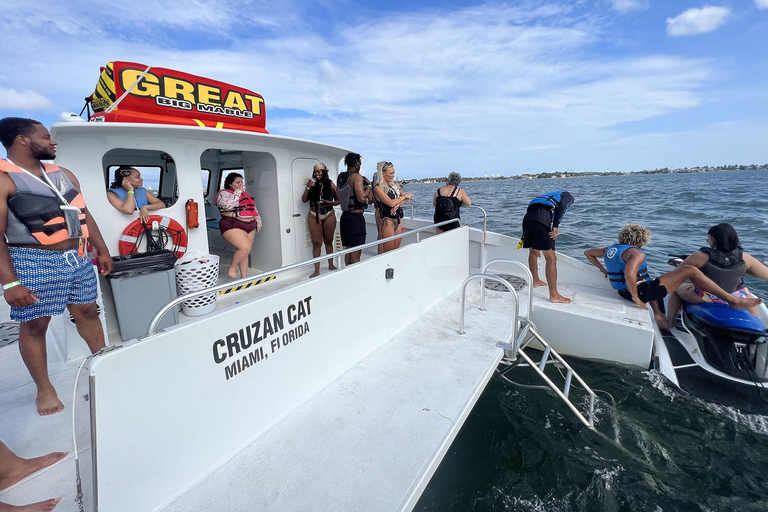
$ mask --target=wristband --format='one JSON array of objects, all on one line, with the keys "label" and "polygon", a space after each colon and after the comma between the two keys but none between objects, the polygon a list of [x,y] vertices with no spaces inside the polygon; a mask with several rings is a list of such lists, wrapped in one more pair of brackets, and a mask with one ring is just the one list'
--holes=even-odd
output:
[{"label": "wristband", "polygon": [[131,191],[127,191],[127,194],[134,194],[134,190],[129,190]]},{"label": "wristband", "polygon": [[21,284],[18,280],[4,285],[2,286],[3,290],[7,290]]}]

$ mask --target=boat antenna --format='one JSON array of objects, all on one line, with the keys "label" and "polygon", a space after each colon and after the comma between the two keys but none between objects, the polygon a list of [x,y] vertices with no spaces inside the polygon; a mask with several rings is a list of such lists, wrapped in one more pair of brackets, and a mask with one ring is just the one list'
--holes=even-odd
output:
[{"label": "boat antenna", "polygon": [[152,68],[149,65],[146,69],[124,93],[114,102],[105,110],[105,113],[109,113],[116,108],[119,103],[133,90],[149,71]]}]

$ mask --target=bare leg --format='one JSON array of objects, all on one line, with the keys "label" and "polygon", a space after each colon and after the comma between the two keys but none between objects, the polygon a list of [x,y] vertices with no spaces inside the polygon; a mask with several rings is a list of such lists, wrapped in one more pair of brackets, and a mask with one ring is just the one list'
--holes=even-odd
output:
[{"label": "bare leg", "polygon": [[361,251],[355,251],[347,255],[351,258],[349,258],[349,265],[359,262],[361,257]]},{"label": "bare leg", "polygon": [[[228,268],[228,276],[232,278],[237,278],[236,269],[240,268],[241,263],[245,260],[246,262],[251,249],[252,239],[244,230],[235,228],[225,231],[222,235],[225,240],[236,249],[229,267]],[[245,277],[243,274],[241,277]],[[246,269],[247,271],[247,262]]]},{"label": "bare leg", "polygon": [[56,498],[22,506],[18,506],[10,505],[0,502],[0,512],[49,512],[55,509],[60,501],[60,498]]},{"label": "bare leg", "polygon": [[75,324],[79,334],[87,343],[91,352],[94,353],[105,347],[105,341],[103,329],[98,314],[96,302],[82,305],[74,304],[70,304],[67,306],[75,320]]},{"label": "bare leg", "polygon": [[[395,235],[401,229],[401,225],[395,230],[395,222],[388,218],[381,219],[379,239],[384,239]],[[378,245],[381,249],[380,253],[384,253],[396,249],[399,245],[399,240],[395,241],[389,241]]]},{"label": "bare leg", "polygon": [[246,254],[242,258],[239,262],[238,266],[240,270],[240,278],[248,277],[249,257],[256,231],[254,230],[247,234],[249,242]]},{"label": "bare leg", "polygon": [[[382,224],[383,220],[380,216],[377,209],[374,214],[374,218],[376,223],[378,235],[377,240],[380,240],[387,237],[381,232],[383,231]],[[381,254],[386,251],[384,248],[384,244],[378,244],[377,249],[378,254]]]},{"label": "bare leg", "polygon": [[21,355],[37,388],[37,394],[36,401],[38,413],[42,415],[54,414],[64,410],[64,405],[59,399],[48,375],[47,358],[46,335],[50,317],[41,317],[30,321],[20,323],[19,347]]},{"label": "bare leg", "polygon": [[667,322],[666,316],[662,313],[658,302],[654,300],[647,303],[650,305],[654,315],[657,325],[661,328],[665,329],[669,329]]},{"label": "bare leg", "polygon": [[546,264],[545,271],[549,293],[549,301],[555,303],[570,303],[572,299],[562,296],[557,289],[557,281],[556,254],[554,250],[547,250],[543,252]]},{"label": "bare leg", "polygon": [[540,256],[540,251],[532,248],[529,248],[528,264],[533,277],[533,287],[540,287],[545,286],[548,284],[539,278],[538,269],[538,259]]},{"label": "bare leg", "polygon": [[[322,227],[322,239],[325,246],[326,254],[331,255],[334,251],[333,245],[336,225],[337,223],[335,213],[331,213],[323,222]],[[337,270],[333,262],[333,258],[328,258],[328,266],[329,270]],[[319,270],[319,263],[315,268]]]},{"label": "bare leg", "polygon": [[[698,303],[702,302],[702,299],[693,291],[694,285],[689,282],[684,282],[674,292],[669,295],[668,305],[664,325],[665,329],[671,329],[673,327],[679,311],[682,306],[683,302]],[[661,324],[657,318],[657,323]]]},{"label": "bare leg", "polygon": [[755,297],[745,298],[738,298],[726,292],[697,268],[690,265],[681,265],[675,269],[659,277],[660,283],[668,290],[675,290],[684,282],[689,279],[698,288],[718,297],[728,303],[731,308],[746,308],[759,305],[763,300]]},{"label": "bare leg", "polygon": [[[33,473],[34,473],[57,462],[66,456],[68,452],[54,452],[38,457],[27,459],[21,458],[14,453],[0,440],[0,490],[5,489],[17,483]],[[3,510],[1,505],[0,510]]]},{"label": "bare leg", "polygon": [[[312,244],[312,254],[313,258],[320,257],[323,243],[323,227],[321,223],[319,223],[317,218],[314,213],[310,213],[308,219],[308,227]],[[320,263],[318,262],[314,264],[314,272],[308,277],[312,278],[318,276],[320,273]]]}]

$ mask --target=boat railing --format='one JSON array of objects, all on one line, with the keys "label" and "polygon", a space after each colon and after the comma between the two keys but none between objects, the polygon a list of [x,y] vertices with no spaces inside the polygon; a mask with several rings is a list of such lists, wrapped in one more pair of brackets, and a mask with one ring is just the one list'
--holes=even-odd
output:
[{"label": "boat railing", "polygon": [[[483,216],[483,243],[485,240],[487,229],[487,213],[482,207],[475,205],[470,205],[468,206],[461,206],[461,209],[477,209],[481,211]],[[414,219],[414,207],[433,208],[431,204],[415,203],[410,202],[405,206],[410,206],[410,219]]]},{"label": "boat railing", "polygon": [[[483,216],[483,226],[482,230],[483,234],[483,237],[481,245],[481,256],[480,254],[481,268],[485,261],[485,245],[487,233],[487,213],[482,207],[475,205],[468,206],[462,206],[461,209],[475,209],[480,210]],[[414,219],[414,206],[422,207],[427,208],[432,208],[434,206],[420,203],[409,203],[405,206],[410,206],[410,219]]]},{"label": "boat railing", "polygon": [[[512,331],[506,341],[497,343],[498,347],[504,349],[504,357],[500,363],[509,367],[503,371],[497,370],[502,379],[515,386],[532,389],[550,389],[557,395],[585,426],[594,430],[594,405],[596,396],[594,392],[558,353],[539,335],[529,317],[532,310],[532,278],[529,270],[518,261],[498,259],[484,264],[484,272],[468,276],[462,284],[461,291],[458,334],[465,334],[464,325],[467,285],[474,280],[481,279],[481,309],[485,311],[485,284],[487,280],[496,281],[509,291],[514,305]],[[519,296],[513,285],[508,280],[496,275],[485,272],[490,268],[502,264],[510,264],[523,268],[530,279],[524,284],[528,289],[529,302],[527,312],[521,317],[519,310]],[[508,373],[519,367],[530,367],[545,382],[545,386],[521,384],[509,378]],[[570,401],[570,393],[574,377],[589,397],[587,417]],[[544,371],[548,363],[566,371],[562,390]],[[539,363],[535,362],[525,351],[535,339],[543,348],[543,353]]]},{"label": "boat railing", "polygon": [[376,247],[380,244],[408,237],[415,236],[416,242],[420,242],[422,233],[429,232],[434,234],[435,228],[452,223],[453,219],[443,222],[432,224],[383,239],[335,252],[331,255],[324,255],[250,276],[185,294],[177,297],[164,305],[151,320],[146,334],[139,339],[143,340],[150,338],[157,334],[158,326],[164,315],[183,302],[199,297],[210,295],[224,290],[241,287],[257,281],[313,264],[328,260],[330,256],[337,259],[337,263],[344,260],[339,257],[350,253]]}]

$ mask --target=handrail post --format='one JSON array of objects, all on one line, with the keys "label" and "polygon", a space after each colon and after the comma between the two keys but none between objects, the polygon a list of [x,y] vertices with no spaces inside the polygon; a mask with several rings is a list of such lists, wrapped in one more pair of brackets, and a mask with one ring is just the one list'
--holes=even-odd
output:
[{"label": "handrail post", "polygon": [[[523,263],[516,260],[506,259],[494,259],[484,265],[481,271],[482,273],[486,273],[494,264],[501,263],[507,263],[519,267],[524,271],[527,278],[527,287],[529,288],[528,299],[528,316],[532,316],[533,306],[533,278],[530,269]],[[481,299],[484,305],[485,287],[481,291]]]},{"label": "handrail post", "polygon": [[506,287],[511,293],[514,305],[513,318],[513,330],[505,344],[511,348],[505,350],[505,356],[507,350],[511,350],[510,358],[516,359],[519,350],[517,337],[519,320],[519,298],[516,292],[509,282],[497,276],[490,274],[481,274],[472,275],[467,277],[462,284],[461,291],[458,334],[465,334],[464,327],[464,320],[466,297],[466,289],[470,281],[476,279],[480,279],[482,284],[487,279],[499,282]]}]

